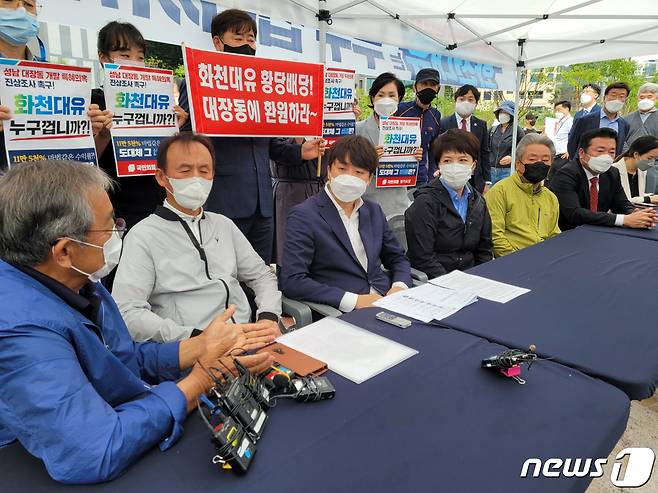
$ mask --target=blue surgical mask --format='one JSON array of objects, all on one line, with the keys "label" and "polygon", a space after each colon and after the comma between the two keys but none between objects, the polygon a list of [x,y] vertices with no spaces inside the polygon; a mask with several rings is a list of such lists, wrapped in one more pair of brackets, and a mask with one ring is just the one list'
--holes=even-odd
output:
[{"label": "blue surgical mask", "polygon": [[15,9],[0,8],[0,37],[9,43],[14,46],[21,46],[26,45],[29,41],[37,36],[39,31],[39,24],[36,16],[26,11],[24,7],[20,7]]}]

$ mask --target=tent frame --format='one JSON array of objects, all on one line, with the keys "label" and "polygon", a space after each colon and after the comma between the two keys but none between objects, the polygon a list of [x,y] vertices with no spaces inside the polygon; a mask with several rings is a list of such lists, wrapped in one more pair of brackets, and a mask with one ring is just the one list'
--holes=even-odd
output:
[{"label": "tent frame", "polygon": [[[300,0],[287,0],[313,13],[318,20],[319,38],[319,61],[326,64],[326,39],[327,27],[336,19],[393,19],[430,39],[446,50],[450,51],[481,41],[509,61],[515,64],[515,86],[514,93],[515,103],[513,137],[513,143],[517,139],[519,123],[519,95],[521,79],[526,73],[528,64],[533,64],[541,60],[565,53],[584,49],[604,43],[635,43],[635,41],[624,39],[634,35],[657,29],[658,26],[621,34],[607,39],[577,40],[536,40],[560,43],[582,43],[573,48],[562,49],[530,59],[525,59],[524,48],[527,42],[526,38],[516,40],[518,48],[516,59],[495,45],[491,38],[530,25],[551,19],[592,20],[658,20],[658,15],[577,15],[570,12],[601,2],[603,0],[586,0],[557,11],[539,16],[535,14],[496,14],[492,15],[474,14],[460,14],[450,13],[438,15],[401,15],[385,7],[375,0],[351,0],[331,10],[326,9],[326,0],[319,0],[317,10]],[[453,43],[440,39],[413,23],[413,19],[447,18],[451,34],[453,31],[451,26],[454,21],[475,37],[458,44],[453,37]],[[481,18],[520,19],[524,20],[509,27],[485,34],[479,32],[468,24],[465,20]],[[366,3],[383,13],[350,15],[343,12],[349,8]],[[512,149],[512,162],[510,166],[510,172],[514,169],[516,157],[516,145]],[[514,42],[510,41],[497,41],[496,44]],[[649,41],[649,43],[658,45],[658,41]]]}]

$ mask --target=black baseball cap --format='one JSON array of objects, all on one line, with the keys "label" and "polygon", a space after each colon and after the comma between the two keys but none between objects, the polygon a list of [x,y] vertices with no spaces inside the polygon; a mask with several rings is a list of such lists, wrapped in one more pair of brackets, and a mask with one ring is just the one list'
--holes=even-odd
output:
[{"label": "black baseball cap", "polygon": [[415,82],[418,83],[429,81],[435,82],[440,85],[440,75],[437,69],[430,68],[424,68],[420,70],[416,73],[416,78]]}]

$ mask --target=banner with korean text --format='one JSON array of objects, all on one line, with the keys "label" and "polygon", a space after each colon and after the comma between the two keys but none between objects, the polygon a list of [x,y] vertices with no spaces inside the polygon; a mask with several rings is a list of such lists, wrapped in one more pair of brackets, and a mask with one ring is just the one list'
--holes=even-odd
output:
[{"label": "banner with korean text", "polygon": [[325,72],[324,101],[323,137],[326,141],[328,147],[332,145],[338,138],[349,135],[353,135],[355,132],[356,118],[353,109],[355,94],[355,88],[356,74],[355,70],[327,68]]},{"label": "banner with korean text", "polygon": [[11,119],[3,121],[3,130],[7,153],[8,166],[33,161],[51,159],[68,159],[91,164],[97,164],[96,152],[92,133],[92,126],[87,114],[91,96],[90,68],[79,67],[18,60],[0,59],[0,102],[11,109]]},{"label": "banner with korean text", "polygon": [[113,126],[111,130],[112,142],[117,168],[117,176],[121,177],[153,175],[156,169],[157,151],[161,140],[178,132],[177,118],[173,108],[174,104],[173,91],[173,72],[169,70],[114,64],[105,64],[106,77],[104,87],[107,109],[114,113]]},{"label": "banner with korean text", "polygon": [[322,132],[322,120],[324,87],[324,67],[320,64],[267,59],[251,56],[192,49],[184,46],[184,55],[190,113],[193,128],[196,132],[211,136],[288,136],[293,137],[320,136]]},{"label": "banner with korean text", "polygon": [[377,170],[376,187],[407,187],[416,185],[418,169],[418,162],[415,157],[415,153],[421,142],[420,127],[420,118],[389,117],[380,119],[379,145],[383,147],[384,153],[380,159]]}]

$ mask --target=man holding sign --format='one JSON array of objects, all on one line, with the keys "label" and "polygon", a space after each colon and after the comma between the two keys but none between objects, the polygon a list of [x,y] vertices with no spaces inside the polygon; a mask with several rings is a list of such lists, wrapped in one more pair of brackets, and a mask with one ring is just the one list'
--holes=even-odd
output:
[{"label": "man holding sign", "polygon": [[[232,219],[264,261],[269,264],[271,259],[273,236],[273,197],[270,170],[270,159],[301,166],[303,161],[316,158],[324,153],[324,141],[320,138],[297,145],[276,137],[213,137],[212,142],[216,152],[215,171],[216,180],[206,205],[208,211],[222,214]],[[237,9],[228,9],[214,17],[211,26],[213,43],[217,51],[245,55],[255,55],[257,27],[255,22],[248,13]],[[186,111],[191,111],[185,82],[181,87],[180,106]],[[199,91],[200,87],[191,84],[190,89],[193,93]],[[189,125],[181,130],[189,130]]]}]

